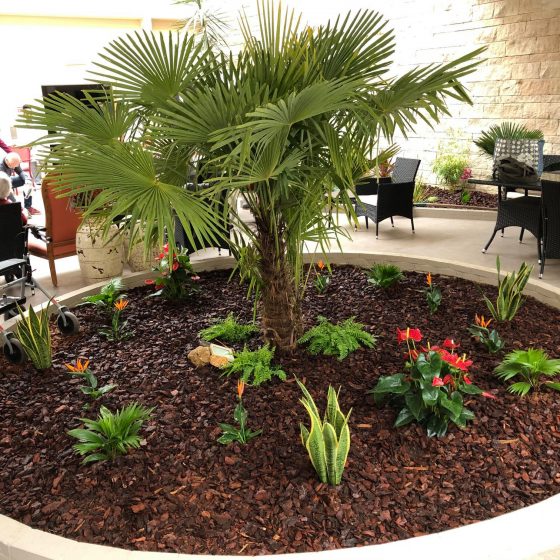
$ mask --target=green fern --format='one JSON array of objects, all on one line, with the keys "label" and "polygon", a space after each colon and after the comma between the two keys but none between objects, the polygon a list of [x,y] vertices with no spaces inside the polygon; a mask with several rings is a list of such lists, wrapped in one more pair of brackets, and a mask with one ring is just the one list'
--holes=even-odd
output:
[{"label": "green fern", "polygon": [[253,324],[242,324],[238,323],[232,312],[225,319],[218,321],[213,325],[200,331],[198,336],[202,339],[207,341],[218,340],[231,343],[235,343],[244,342],[259,330],[257,326]]},{"label": "green fern", "polygon": [[529,130],[525,126],[509,122],[505,122],[491,127],[486,131],[482,132],[480,137],[474,141],[475,145],[488,156],[493,157],[496,138],[520,140],[518,139],[529,139],[540,140],[544,138],[543,132],[537,129],[533,130]]},{"label": "green fern", "polygon": [[298,340],[298,344],[308,344],[308,351],[312,354],[322,354],[332,356],[337,356],[340,361],[362,346],[370,348],[374,347],[376,343],[376,339],[373,335],[363,330],[365,325],[354,322],[354,316],[336,325],[329,322],[324,316],[319,316],[318,319],[319,324],[308,331]]},{"label": "green fern", "polygon": [[286,374],[280,367],[271,365],[274,355],[274,349],[267,346],[263,346],[255,351],[250,351],[246,348],[242,351],[235,354],[234,360],[227,366],[223,370],[224,375],[239,374],[242,381],[253,386],[257,386],[263,383],[271,380],[274,375],[282,380],[286,380]]},{"label": "green fern", "polygon": [[508,387],[508,391],[523,396],[533,389],[538,390],[541,385],[560,391],[560,383],[553,381],[543,381],[542,378],[557,376],[560,372],[560,359],[550,359],[548,355],[544,350],[531,348],[527,350],[516,350],[509,353],[504,359],[500,365],[495,368],[495,372],[498,377],[504,381],[519,377],[523,380],[514,383]]},{"label": "green fern", "polygon": [[392,287],[404,278],[404,276],[399,267],[391,264],[387,264],[375,263],[367,273],[368,277],[368,282],[383,289],[387,289]]}]

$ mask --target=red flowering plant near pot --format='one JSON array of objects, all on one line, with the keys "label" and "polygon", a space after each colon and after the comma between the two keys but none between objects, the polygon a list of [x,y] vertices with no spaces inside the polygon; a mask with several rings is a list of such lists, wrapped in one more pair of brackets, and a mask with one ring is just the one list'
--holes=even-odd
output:
[{"label": "red flowering plant near pot", "polygon": [[196,273],[193,268],[186,250],[182,249],[177,253],[169,254],[169,249],[168,244],[165,244],[162,251],[157,259],[157,263],[153,270],[158,273],[157,278],[146,280],[146,284],[153,285],[157,291],[152,296],[161,296],[167,299],[175,300],[188,298],[199,291],[199,287],[198,282],[200,278]]},{"label": "red flowering plant near pot", "polygon": [[423,337],[419,329],[408,328],[404,330],[397,329],[397,339],[399,343],[406,343],[407,347],[405,368],[408,372],[381,377],[374,389],[369,392],[374,395],[375,403],[379,404],[389,399],[397,402],[402,406],[394,425],[400,427],[415,421],[425,426],[429,437],[445,435],[450,421],[463,428],[469,420],[474,419],[474,413],[464,406],[465,395],[481,395],[493,398],[493,395],[484,392],[472,383],[469,373],[469,369],[473,362],[464,355],[456,352],[459,346],[453,339],[447,339],[439,346],[416,347]]}]

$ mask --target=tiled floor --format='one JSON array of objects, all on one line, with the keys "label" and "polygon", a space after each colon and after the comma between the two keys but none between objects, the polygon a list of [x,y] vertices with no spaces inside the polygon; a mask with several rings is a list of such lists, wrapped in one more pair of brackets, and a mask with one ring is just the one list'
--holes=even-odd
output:
[{"label": "tiled floor", "polygon": [[[500,255],[503,271],[517,269],[522,261],[534,264],[533,276],[537,278],[536,239],[529,234],[521,245],[518,241],[518,229],[514,228],[507,229],[504,239],[498,235],[487,253],[482,255],[481,249],[487,240],[493,228],[493,222],[462,219],[423,217],[415,218],[416,234],[412,235],[409,220],[395,218],[395,228],[391,228],[389,221],[380,224],[380,237],[376,240],[373,228],[366,230],[362,218],[361,227],[356,233],[352,228],[346,228],[351,239],[341,239],[343,252],[370,253],[394,253],[437,258],[493,268],[496,261],[496,256]],[[77,289],[85,285],[79,270],[77,256],[56,260],[59,284],[56,289],[51,284],[47,260],[32,257],[32,264],[35,270],[34,276],[53,295],[63,294]],[[560,261],[553,260],[547,264],[543,281],[558,287],[560,283]],[[202,257],[217,255],[216,250],[207,250],[197,253],[193,258],[193,262]],[[30,301],[35,305],[45,300],[42,294],[38,294]],[[332,252],[339,252],[339,248],[333,243]],[[34,222],[39,222],[41,217],[34,217]],[[3,290],[0,284],[0,295]]]}]

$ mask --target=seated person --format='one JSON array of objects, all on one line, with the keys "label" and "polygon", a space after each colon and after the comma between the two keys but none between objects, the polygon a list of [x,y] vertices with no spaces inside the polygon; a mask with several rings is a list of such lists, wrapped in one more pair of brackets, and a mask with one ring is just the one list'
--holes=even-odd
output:
[{"label": "seated person", "polygon": [[[18,188],[24,186],[27,180],[27,176],[21,167],[21,157],[15,152],[9,152],[4,158],[0,164],[0,171],[6,173],[11,179],[11,184],[12,188]],[[40,214],[40,211],[32,207],[32,191],[30,188],[26,193],[24,190],[24,207],[30,215]],[[10,201],[15,202],[16,200],[13,191],[9,197]]]},{"label": "seated person", "polygon": [[[11,194],[13,197],[11,182],[10,177],[5,173],[0,171],[0,205],[10,204],[12,201],[9,199]],[[21,216],[23,225],[27,225],[27,218],[22,210]]]}]

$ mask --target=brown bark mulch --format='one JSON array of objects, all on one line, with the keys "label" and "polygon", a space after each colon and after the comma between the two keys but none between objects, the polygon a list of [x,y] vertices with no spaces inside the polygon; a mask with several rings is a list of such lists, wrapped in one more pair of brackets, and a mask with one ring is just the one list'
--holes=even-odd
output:
[{"label": "brown bark mulch", "polygon": [[431,203],[422,203],[422,205],[434,206],[443,205],[447,205],[460,206],[466,208],[472,208],[497,209],[497,194],[488,193],[477,191],[470,191],[471,197],[468,203],[461,203],[461,189],[454,192],[448,189],[432,186],[428,186],[426,192],[426,198],[433,197],[437,197],[438,201]]},{"label": "brown bark mulch", "polygon": [[[319,483],[299,438],[299,421],[308,422],[296,383],[276,380],[257,388],[248,387],[244,399],[251,429],[263,428],[263,434],[245,445],[220,445],[218,422],[232,422],[236,379],[221,377],[218,369],[193,369],[185,354],[198,344],[197,332],[213,319],[232,311],[245,320],[251,319],[252,303],[244,299],[245,287],[227,281],[228,271],[203,274],[199,296],[180,305],[146,297],[148,288],[133,289],[126,313],[136,336],[122,343],[109,343],[95,334],[102,321],[90,307],[77,309],[84,331],[71,339],[54,335],[55,365],[44,373],[0,363],[0,512],[31,526],[77,540],[137,550],[221,554],[255,554],[312,551],[381,543],[436,532],[493,517],[548,498],[560,490],[560,397],[550,390],[523,400],[508,393],[492,372],[503,354],[491,356],[468,337],[466,330],[476,313],[486,312],[478,285],[459,279],[433,277],[445,296],[440,310],[431,317],[423,295],[424,275],[410,273],[391,294],[368,285],[363,271],[349,267],[336,267],[327,297],[317,297],[311,286],[304,305],[306,326],[310,326],[319,313],[334,321],[354,316],[378,337],[377,349],[360,350],[341,362],[329,357],[310,357],[303,349],[281,362],[286,371],[303,379],[323,410],[328,384],[339,387],[342,411],[353,408],[350,424],[352,444],[341,486],[335,488]],[[497,400],[472,398],[469,405],[477,417],[464,431],[453,427],[443,439],[428,439],[420,426],[392,427],[397,412],[389,406],[376,407],[367,392],[381,375],[403,371],[402,347],[396,344],[395,328],[418,327],[433,344],[452,336],[473,359],[472,378],[480,387],[497,395]],[[81,410],[87,399],[62,365],[78,357],[88,358],[101,383],[116,383],[119,387],[100,401],[112,410],[136,400],[156,410],[144,431],[142,447],[113,462],[82,466],[66,430],[80,426],[79,417],[94,417],[100,402],[87,412]],[[560,312],[529,298],[513,322],[499,327],[508,349],[543,347],[554,357],[560,356]],[[496,289],[484,287],[484,291],[495,298]]]}]

